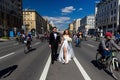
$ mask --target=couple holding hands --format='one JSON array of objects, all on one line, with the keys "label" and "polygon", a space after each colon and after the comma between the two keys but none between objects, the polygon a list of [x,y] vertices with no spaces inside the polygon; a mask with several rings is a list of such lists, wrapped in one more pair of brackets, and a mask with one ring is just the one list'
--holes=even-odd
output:
[{"label": "couple holding hands", "polygon": [[[51,49],[51,63],[54,64],[54,61],[57,60],[60,62],[65,63],[65,64],[69,63],[69,62],[74,56],[74,54],[71,42],[72,42],[72,38],[70,36],[69,30],[66,29],[63,33],[62,37],[59,36],[61,35],[57,32],[57,28],[55,26],[53,29],[53,32],[50,33],[49,42],[49,46]],[[59,55],[58,53],[57,55],[58,46],[62,47],[60,49]]]}]

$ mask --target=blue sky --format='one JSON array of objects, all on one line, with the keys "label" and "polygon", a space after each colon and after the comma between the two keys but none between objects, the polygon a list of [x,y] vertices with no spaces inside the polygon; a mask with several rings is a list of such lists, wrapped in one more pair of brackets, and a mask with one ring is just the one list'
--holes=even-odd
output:
[{"label": "blue sky", "polygon": [[48,20],[53,22],[57,28],[58,27],[61,30],[68,28],[68,24],[72,22],[75,19],[82,18],[88,15],[94,14],[95,1],[100,1],[98,0],[23,0],[23,8],[26,9],[24,8],[34,9],[42,16],[45,18],[48,18]]}]

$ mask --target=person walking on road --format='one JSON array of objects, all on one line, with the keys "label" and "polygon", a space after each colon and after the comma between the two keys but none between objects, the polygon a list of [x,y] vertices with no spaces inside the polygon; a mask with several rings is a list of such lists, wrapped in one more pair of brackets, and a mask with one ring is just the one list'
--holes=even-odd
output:
[{"label": "person walking on road", "polygon": [[49,42],[49,46],[51,49],[51,63],[54,64],[54,61],[57,60],[57,56],[58,44],[59,46],[61,42],[60,39],[60,35],[57,31],[57,28],[55,26],[53,29],[53,32],[50,33]]},{"label": "person walking on road", "polygon": [[68,30],[69,29],[66,29],[63,34],[61,44],[62,44],[61,47],[60,52],[58,57],[58,61],[66,64],[70,62],[69,61],[74,57],[74,54],[71,42],[72,42],[72,37],[71,39],[70,34]]}]

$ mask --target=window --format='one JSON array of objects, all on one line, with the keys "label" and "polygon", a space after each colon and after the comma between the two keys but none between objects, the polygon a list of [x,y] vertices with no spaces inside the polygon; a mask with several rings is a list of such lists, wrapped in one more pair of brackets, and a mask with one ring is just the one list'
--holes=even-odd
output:
[{"label": "window", "polygon": [[116,7],[116,2],[114,2],[114,7]]},{"label": "window", "polygon": [[111,4],[111,9],[112,7],[112,2]]},{"label": "window", "polygon": [[113,9],[111,12],[111,15],[113,15]]},{"label": "window", "polygon": [[114,14],[116,14],[116,9],[114,9]]},{"label": "window", "polygon": [[111,23],[113,21],[113,17],[111,17]]},{"label": "window", "polygon": [[116,19],[116,17],[114,17],[114,22]]}]

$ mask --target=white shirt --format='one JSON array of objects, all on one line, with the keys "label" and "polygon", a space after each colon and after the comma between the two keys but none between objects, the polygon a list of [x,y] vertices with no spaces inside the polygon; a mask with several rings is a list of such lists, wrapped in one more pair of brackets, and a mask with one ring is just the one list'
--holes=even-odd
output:
[{"label": "white shirt", "polygon": [[54,33],[55,40],[57,37],[57,33]]}]

